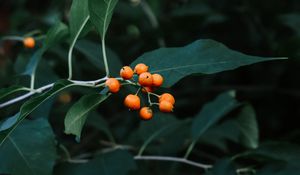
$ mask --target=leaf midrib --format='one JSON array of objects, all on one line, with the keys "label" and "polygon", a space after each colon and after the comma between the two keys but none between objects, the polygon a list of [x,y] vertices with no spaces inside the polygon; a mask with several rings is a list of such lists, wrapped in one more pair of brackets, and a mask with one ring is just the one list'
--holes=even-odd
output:
[{"label": "leaf midrib", "polygon": [[10,136],[8,138],[17,151],[24,161],[26,165],[34,175],[36,175],[35,171],[31,170],[33,169],[31,168],[29,163],[22,152],[18,146],[13,140]]}]

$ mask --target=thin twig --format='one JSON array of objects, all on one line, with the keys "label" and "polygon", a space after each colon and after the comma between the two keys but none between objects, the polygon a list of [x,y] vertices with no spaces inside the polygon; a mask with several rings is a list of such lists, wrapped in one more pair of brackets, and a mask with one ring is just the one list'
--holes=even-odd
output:
[{"label": "thin twig", "polygon": [[69,76],[68,78],[69,80],[72,79],[72,55],[73,49],[78,38],[81,32],[88,21],[90,17],[91,16],[87,16],[84,21],[80,27],[73,40],[70,46],[68,54],[68,62]]},{"label": "thin twig", "polygon": [[[1,104],[0,103],[0,108],[4,108],[5,107],[23,100],[33,95],[38,93],[42,93],[44,91],[53,87],[54,83],[52,83],[41,87],[37,89],[32,90],[29,92],[25,94],[10,100]],[[106,78],[108,77],[104,77],[99,79],[91,81],[86,81],[70,80],[72,83],[77,84],[83,86],[93,87],[97,85],[98,83],[103,82],[108,79]],[[119,76],[118,79],[120,79]],[[101,85],[103,85],[102,83]]]},{"label": "thin twig", "polygon": [[177,162],[186,164],[197,167],[201,168],[206,169],[212,168],[212,165],[199,163],[197,162],[192,161],[182,158],[173,157],[161,156],[135,156],[134,159],[137,160],[149,160],[166,161]]}]

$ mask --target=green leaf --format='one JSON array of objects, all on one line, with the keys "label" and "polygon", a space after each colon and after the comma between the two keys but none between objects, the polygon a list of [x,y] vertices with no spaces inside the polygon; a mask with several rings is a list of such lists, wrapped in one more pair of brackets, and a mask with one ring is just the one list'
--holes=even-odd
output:
[{"label": "green leaf", "polygon": [[13,116],[8,118],[2,122],[0,124],[0,131],[3,131],[10,128],[17,122],[19,115],[19,113],[18,113]]},{"label": "green leaf", "polygon": [[73,0],[70,12],[70,36],[72,40],[74,39],[81,27],[84,22],[89,15],[88,6],[88,0]]},{"label": "green leaf", "polygon": [[68,28],[64,23],[60,22],[59,22],[55,24],[47,33],[45,42],[43,46],[44,50],[46,50],[55,45],[59,43],[68,36],[69,33]]},{"label": "green leaf", "polygon": [[38,119],[40,120],[28,121],[24,121],[8,138],[0,148],[0,174],[4,173],[8,173],[14,175],[51,175],[53,167],[55,162],[56,156],[55,141],[55,137],[48,122],[44,119]]},{"label": "green leaf", "polygon": [[235,100],[235,95],[234,91],[230,91],[224,93],[220,95],[214,100],[213,101],[206,104],[201,111],[194,119],[191,130],[193,139],[196,140],[208,129],[213,125],[215,124],[223,117],[227,114],[234,109],[239,106],[239,104],[237,100]]},{"label": "green leaf", "polygon": [[13,87],[4,88],[0,90],[0,100],[3,99],[3,98],[13,94],[17,92],[25,91],[29,91],[28,90],[26,87],[18,86],[11,86]]},{"label": "green leaf", "polygon": [[89,0],[89,5],[90,19],[91,21],[94,25],[102,38],[102,39],[105,38],[105,35],[112,17],[113,11],[118,1],[119,0]]},{"label": "green leaf", "polygon": [[132,170],[136,169],[136,165],[132,155],[127,152],[128,151],[122,150],[116,150],[114,151],[99,155],[95,158],[89,162],[84,164],[75,164],[67,163],[59,165],[57,167],[55,170],[54,174],[61,175],[80,175],[84,174],[93,175],[127,175],[130,170]]},{"label": "green leaf", "polygon": [[17,123],[14,124],[10,129],[6,130],[5,134],[2,134],[0,137],[0,147],[4,142],[9,136],[16,128],[19,124],[21,122],[25,119],[26,115],[27,116],[43,103],[55,95],[59,92],[69,87],[77,85],[65,80],[63,80],[58,82],[52,87],[52,89],[45,93],[39,96],[33,98],[24,103],[21,107],[18,117]]},{"label": "green leaf", "polygon": [[253,149],[258,147],[258,142],[259,136],[258,125],[256,121],[256,115],[254,110],[252,106],[248,105],[244,106],[239,114],[239,115],[235,121],[235,124],[241,133],[240,137],[240,142],[245,146]]},{"label": "green leaf", "polygon": [[213,168],[204,175],[234,175],[238,174],[236,173],[234,165],[233,165],[231,160],[229,159],[221,159],[223,160],[219,160],[214,166],[213,164]]},{"label": "green leaf", "polygon": [[150,66],[149,71],[152,73],[159,73],[163,75],[165,80],[163,86],[168,87],[172,86],[181,79],[186,76],[197,73],[208,74],[216,73],[224,71],[236,69],[236,68],[247,65],[260,62],[281,59],[285,58],[268,58],[253,56],[246,55],[232,50],[220,43],[212,40],[198,40],[184,47],[172,48],[163,48],[159,49],[146,53],[141,56],[131,64],[132,67],[141,62]]},{"label": "green leaf", "polygon": [[24,75],[29,75],[29,76],[33,74],[36,70],[41,58],[45,51],[43,48],[41,48],[36,51],[35,52],[30,59],[27,65],[26,64],[26,68],[25,71],[21,74]]},{"label": "green leaf", "polygon": [[86,95],[84,96],[70,108],[65,118],[64,125],[65,123],[65,133],[68,134],[73,134],[77,136],[77,138],[80,138],[82,129],[87,117],[89,112],[93,110],[98,105],[106,99],[107,99],[108,95],[94,94],[89,94],[91,95]]},{"label": "green leaf", "polygon": [[[102,58],[103,58],[101,45],[91,41],[85,40],[81,40],[76,43],[75,48],[76,49],[80,52],[86,56],[88,61],[97,68],[104,71],[104,64],[102,60],[101,62]],[[107,57],[109,58],[108,62],[110,65],[114,65],[115,66],[111,66],[110,70],[112,74],[113,75],[118,76],[119,74],[119,72],[123,65],[120,59],[116,53],[115,53],[110,49],[106,48],[107,53]]]}]

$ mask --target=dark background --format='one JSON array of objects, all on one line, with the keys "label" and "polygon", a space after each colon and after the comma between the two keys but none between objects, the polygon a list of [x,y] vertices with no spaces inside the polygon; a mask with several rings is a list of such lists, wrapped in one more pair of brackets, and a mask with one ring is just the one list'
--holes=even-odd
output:
[{"label": "dark background", "polygon": [[[183,79],[170,90],[178,99],[175,114],[179,118],[190,117],[197,113],[204,103],[212,99],[221,92],[232,89],[236,90],[238,99],[252,104],[256,110],[260,133],[260,141],[279,140],[287,141],[299,144],[300,133],[298,120],[300,113],[300,0],[294,0],[170,0],[148,0],[149,4],[157,18],[159,23],[157,28],[153,27],[141,7],[129,1],[121,0],[117,6],[107,36],[107,46],[119,56],[124,65],[127,65],[143,53],[160,47],[158,37],[164,41],[166,47],[172,47],[183,46],[195,40],[209,38],[223,43],[232,49],[251,55],[271,57],[288,57],[288,60],[269,62],[243,67],[236,70],[211,75],[191,76]],[[68,23],[68,11],[70,7],[71,1],[51,0],[0,0],[0,36],[11,35],[22,35],[32,30],[40,29],[44,34],[59,18]],[[13,42],[2,42],[0,49],[0,86],[4,87],[15,81],[8,79],[8,75],[16,73],[12,65],[17,59],[19,53],[30,54],[28,50],[24,50],[21,43]],[[46,54],[47,62],[52,64],[56,75],[60,77],[66,77],[66,67],[58,63],[66,63],[67,43],[58,49],[64,49],[65,53],[59,59],[55,50]],[[81,64],[80,70],[74,73],[78,77],[84,77],[88,79],[93,79],[99,76],[89,69],[89,65]],[[113,116],[117,116],[118,112],[126,110],[120,105],[117,110],[110,108],[109,103],[114,100],[122,101],[117,97],[104,104],[108,109],[103,113],[109,113]],[[86,38],[99,42],[99,36],[94,32],[90,32]],[[113,127],[117,119],[108,119]],[[78,63],[82,63],[81,55],[77,55]],[[72,99],[77,99],[76,92]],[[61,112],[52,112],[52,115],[56,114]]]}]

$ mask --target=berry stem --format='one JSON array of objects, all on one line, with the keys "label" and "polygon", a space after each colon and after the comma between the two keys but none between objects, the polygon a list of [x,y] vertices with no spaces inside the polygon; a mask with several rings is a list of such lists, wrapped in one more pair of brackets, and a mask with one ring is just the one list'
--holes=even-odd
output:
[{"label": "berry stem", "polygon": [[68,65],[69,73],[68,80],[71,80],[72,78],[72,55],[73,49],[78,38],[84,27],[88,21],[90,17],[91,16],[87,16],[84,21],[80,27],[79,31],[76,34],[70,46],[68,54]]},{"label": "berry stem", "polygon": [[159,98],[160,96],[160,95],[150,92],[147,93],[150,94]]},{"label": "berry stem", "polygon": [[141,88],[142,87],[139,87],[135,95],[138,95],[139,91],[140,93]]}]

